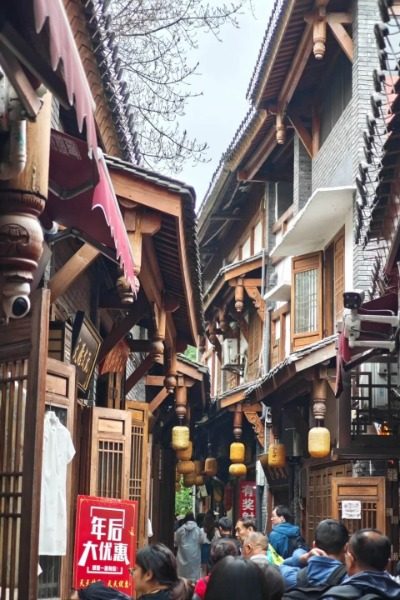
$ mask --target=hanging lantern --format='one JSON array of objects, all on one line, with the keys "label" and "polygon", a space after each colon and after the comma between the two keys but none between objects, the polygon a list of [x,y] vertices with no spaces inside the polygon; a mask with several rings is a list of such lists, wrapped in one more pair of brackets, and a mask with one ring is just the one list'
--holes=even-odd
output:
[{"label": "hanging lantern", "polygon": [[310,455],[315,458],[322,458],[328,456],[330,453],[331,448],[330,431],[325,427],[317,426],[310,429],[308,435],[308,451]]},{"label": "hanging lantern", "polygon": [[188,448],[189,444],[189,436],[190,434],[188,426],[174,426],[172,429],[172,448],[175,450],[184,450]]},{"label": "hanging lantern", "polygon": [[204,479],[202,475],[196,475],[195,478],[195,484],[196,486],[200,486],[204,484]]},{"label": "hanging lantern", "polygon": [[176,456],[178,460],[191,460],[192,457],[193,447],[192,441],[189,440],[189,444],[187,448],[182,450],[177,450],[176,452]]},{"label": "hanging lantern", "polygon": [[184,486],[189,487],[191,487],[196,484],[195,483],[196,477],[195,473],[187,473],[189,474],[185,474],[183,478],[183,482]]},{"label": "hanging lantern", "polygon": [[234,463],[230,465],[229,470],[229,474],[233,476],[238,477],[245,476],[247,472],[247,468],[245,464],[241,463]]},{"label": "hanging lantern", "polygon": [[208,477],[213,477],[217,474],[218,468],[217,462],[216,458],[211,457],[207,457],[205,461],[204,471],[205,475],[210,476]]},{"label": "hanging lantern", "polygon": [[185,475],[190,474],[195,474],[195,469],[194,462],[192,461],[179,461],[177,464],[177,469],[178,473]]},{"label": "hanging lantern", "polygon": [[196,475],[201,475],[203,471],[203,461],[199,460],[195,460],[194,462],[194,466]]},{"label": "hanging lantern", "polygon": [[239,442],[233,442],[230,446],[230,459],[232,463],[242,463],[244,462],[245,454],[245,447],[243,443]]},{"label": "hanging lantern", "polygon": [[283,445],[276,440],[270,444],[268,451],[268,466],[276,468],[281,468],[285,466],[286,460],[286,455],[284,443]]}]

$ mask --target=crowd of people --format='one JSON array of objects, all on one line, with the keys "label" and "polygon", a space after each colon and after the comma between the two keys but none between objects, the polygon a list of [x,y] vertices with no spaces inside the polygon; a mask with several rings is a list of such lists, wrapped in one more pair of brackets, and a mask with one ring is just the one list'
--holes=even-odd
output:
[{"label": "crowd of people", "polygon": [[[271,514],[272,529],[269,536],[257,530],[254,520],[241,517],[234,527],[229,517],[223,517],[215,524],[212,514],[205,515],[203,520],[197,522],[192,513],[188,513],[175,531],[175,552],[160,543],[147,546],[138,551],[135,565],[132,571],[137,599],[150,600],[328,600],[350,599],[377,600],[384,598],[400,600],[400,585],[397,578],[389,574],[388,569],[391,553],[391,541],[376,529],[360,529],[350,536],[344,524],[334,519],[323,519],[316,528],[312,547],[308,548],[287,507],[277,505]],[[79,592],[80,600],[121,600],[127,597],[118,592],[113,595],[97,583]]]}]

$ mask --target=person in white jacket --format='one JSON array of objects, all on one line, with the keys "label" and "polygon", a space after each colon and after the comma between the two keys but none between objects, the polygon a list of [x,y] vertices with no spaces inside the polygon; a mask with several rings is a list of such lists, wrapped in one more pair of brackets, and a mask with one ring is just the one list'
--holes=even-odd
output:
[{"label": "person in white jacket", "polygon": [[201,577],[201,545],[206,542],[207,535],[197,526],[193,513],[189,512],[185,516],[183,524],[179,527],[175,533],[175,544],[177,548],[177,565],[178,575],[195,582]]}]

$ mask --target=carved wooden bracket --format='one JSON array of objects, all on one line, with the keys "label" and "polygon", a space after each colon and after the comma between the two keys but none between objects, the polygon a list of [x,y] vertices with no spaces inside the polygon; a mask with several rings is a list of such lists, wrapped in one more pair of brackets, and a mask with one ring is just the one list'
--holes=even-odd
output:
[{"label": "carved wooden bracket", "polygon": [[143,235],[149,235],[151,236],[158,232],[161,227],[161,215],[153,212],[147,212],[139,208],[133,208],[131,203],[128,204],[121,201],[123,206],[128,207],[124,212],[124,220],[130,243],[137,275],[140,273],[142,260],[142,239]]},{"label": "carved wooden bracket", "polygon": [[243,408],[244,415],[248,421],[252,426],[255,433],[258,441],[262,448],[264,448],[264,428],[265,426],[263,422],[262,422],[258,413],[250,408]]},{"label": "carved wooden bracket", "polygon": [[353,43],[351,38],[344,27],[344,24],[348,24],[352,23],[352,16],[348,13],[341,12],[331,13],[327,13],[326,6],[326,0],[321,0],[314,12],[305,16],[305,21],[312,24],[313,28],[313,52],[316,59],[321,61],[325,54],[326,46],[327,26],[329,26],[338,43],[351,62],[353,61]]},{"label": "carved wooden bracket", "polygon": [[248,296],[251,298],[260,318],[264,323],[265,315],[265,303],[260,293],[258,286],[253,284],[252,280],[244,280],[244,287]]}]

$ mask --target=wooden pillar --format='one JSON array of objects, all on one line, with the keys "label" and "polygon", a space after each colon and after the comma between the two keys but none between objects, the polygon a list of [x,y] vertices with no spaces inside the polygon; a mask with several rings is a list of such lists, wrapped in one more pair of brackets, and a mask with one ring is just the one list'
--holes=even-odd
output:
[{"label": "wooden pillar", "polygon": [[50,307],[50,291],[46,289],[40,289],[35,292],[33,299],[32,322],[32,337],[33,342],[28,364],[27,398],[25,420],[25,426],[26,434],[24,438],[22,491],[21,524],[19,562],[19,589],[18,598],[29,600],[37,600],[37,576],[41,478],[43,439],[43,428],[45,405],[49,321]]}]

